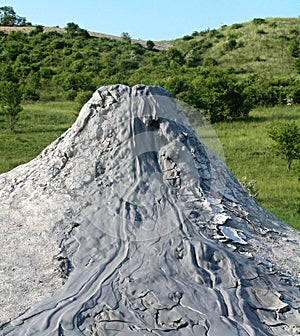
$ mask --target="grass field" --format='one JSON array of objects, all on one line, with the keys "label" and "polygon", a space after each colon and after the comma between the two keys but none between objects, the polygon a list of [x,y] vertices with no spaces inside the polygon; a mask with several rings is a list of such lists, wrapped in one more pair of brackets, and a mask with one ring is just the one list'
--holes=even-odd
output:
[{"label": "grass field", "polygon": [[24,109],[19,115],[19,120],[13,133],[8,129],[3,115],[0,115],[0,173],[10,170],[15,167],[30,160],[36,156],[49,144],[64,132],[74,121],[76,117],[74,103],[66,102],[50,102],[46,103],[40,103],[24,105]]},{"label": "grass field", "polygon": [[283,106],[271,108],[254,109],[250,114],[250,120],[246,122],[220,123],[213,126],[222,144],[227,166],[240,181],[245,176],[250,180],[255,180],[259,193],[257,200],[261,206],[275,214],[278,218],[300,230],[300,184],[297,173],[297,162],[294,162],[291,171],[288,171],[286,162],[275,155],[270,148],[272,141],[268,136],[268,128],[273,125],[279,122],[288,122],[295,121],[300,127],[300,106]]},{"label": "grass field", "polygon": [[[288,171],[285,162],[274,155],[270,149],[271,141],[267,134],[268,127],[275,123],[283,121],[295,121],[300,127],[300,106],[283,106],[272,108],[255,109],[250,114],[250,120],[246,122],[220,123],[212,125],[223,147],[226,164],[240,181],[245,175],[250,180],[255,180],[259,193],[258,199],[259,204],[276,215],[281,220],[300,230],[300,215],[299,211],[300,203],[300,185],[296,170],[297,164],[293,165],[292,170]],[[0,115],[0,173],[5,172],[33,158],[38,154],[50,143],[60,135],[72,124],[76,117],[76,109],[74,103],[66,102],[50,102],[25,105],[14,133],[8,130],[2,115]]]}]

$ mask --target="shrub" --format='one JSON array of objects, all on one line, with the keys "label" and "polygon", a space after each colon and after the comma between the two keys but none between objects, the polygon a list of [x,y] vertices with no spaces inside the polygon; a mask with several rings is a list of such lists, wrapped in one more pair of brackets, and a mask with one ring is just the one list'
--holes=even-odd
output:
[{"label": "shrub", "polygon": [[204,58],[203,65],[203,66],[207,67],[216,66],[218,65],[218,61],[216,59],[209,57],[205,59]]},{"label": "shrub", "polygon": [[184,59],[187,66],[191,67],[195,67],[199,65],[201,65],[200,64],[202,60],[200,53],[196,51],[193,49],[192,49],[185,55]]},{"label": "shrub", "polygon": [[187,83],[184,78],[181,77],[183,76],[176,76],[169,78],[165,83],[164,87],[169,91],[175,95],[176,95],[185,91],[189,88],[188,87]]},{"label": "shrub", "polygon": [[183,64],[184,60],[184,58],[180,50],[177,49],[173,47],[167,50],[167,55],[170,60],[175,62],[181,65]]},{"label": "shrub", "polygon": [[85,30],[79,27],[79,25],[74,23],[75,22],[68,22],[66,28],[65,27],[67,34],[71,37],[75,37],[79,36],[84,38],[88,38],[90,37],[88,32]]},{"label": "shrub", "polygon": [[230,39],[225,45],[224,49],[226,50],[224,51],[230,51],[234,50],[237,46],[237,41],[234,39]]},{"label": "shrub", "polygon": [[148,40],[146,43],[146,46],[148,50],[153,50],[153,49],[155,45],[155,44],[152,40]]},{"label": "shrub", "polygon": [[298,73],[300,74],[300,58],[297,58],[294,62],[293,64],[295,69],[297,72]]},{"label": "shrub", "polygon": [[259,193],[258,189],[256,185],[256,181],[254,180],[248,180],[248,179],[245,175],[240,182],[240,183],[243,187],[248,193],[250,196],[256,199],[258,197]]},{"label": "shrub", "polygon": [[300,35],[300,30],[296,29],[291,29],[290,32],[291,35],[298,36]]},{"label": "shrub", "polygon": [[243,24],[235,23],[237,24],[233,24],[231,27],[231,29],[239,29],[243,27]]},{"label": "shrub", "polygon": [[131,38],[130,34],[127,32],[123,32],[121,35],[121,37],[122,41],[127,43],[131,44],[132,39]]},{"label": "shrub", "polygon": [[261,18],[254,18],[252,22],[256,25],[259,25],[267,23],[266,22],[266,20]]},{"label": "shrub", "polygon": [[185,37],[184,35],[182,39],[185,41],[188,41],[193,39],[194,37],[189,35],[185,35]]},{"label": "shrub", "polygon": [[22,94],[21,94],[19,85],[17,83],[11,82],[2,82],[0,88],[0,104],[2,112],[3,112],[7,119],[10,130],[13,131],[15,127],[15,125],[18,120],[18,115],[23,109],[21,105]]},{"label": "shrub", "polygon": [[289,47],[289,51],[291,56],[296,58],[300,57],[300,42],[298,40],[294,40],[290,43]]},{"label": "shrub", "polygon": [[278,25],[277,22],[273,21],[274,22],[270,22],[269,25],[271,28],[277,28]]},{"label": "shrub", "polygon": [[39,34],[39,33],[43,33],[44,29],[45,28],[41,25],[36,25],[34,29],[30,31],[29,36],[33,36]]},{"label": "shrub", "polygon": [[255,32],[260,35],[268,34],[265,30],[261,29],[260,29]]},{"label": "shrub", "polygon": [[244,94],[244,86],[240,83],[234,77],[216,69],[208,69],[210,70],[205,70],[192,81],[191,86],[186,97],[187,102],[193,105],[193,106],[202,110],[204,115],[208,118],[210,122],[228,121],[246,118],[248,115],[252,106],[251,105]]}]

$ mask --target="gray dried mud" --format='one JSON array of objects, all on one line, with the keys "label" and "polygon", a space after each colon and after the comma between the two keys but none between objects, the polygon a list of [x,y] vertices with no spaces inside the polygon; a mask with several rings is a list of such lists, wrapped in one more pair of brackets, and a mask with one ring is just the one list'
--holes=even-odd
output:
[{"label": "gray dried mud", "polygon": [[299,232],[280,222],[260,207],[241,187],[222,161],[200,142],[180,107],[169,93],[158,87],[116,85],[99,89],[82,109],[74,125],[32,161],[0,176],[0,238],[1,268],[0,335],[52,335],[174,335],[241,336],[298,335],[300,331],[299,269],[300,243]]}]

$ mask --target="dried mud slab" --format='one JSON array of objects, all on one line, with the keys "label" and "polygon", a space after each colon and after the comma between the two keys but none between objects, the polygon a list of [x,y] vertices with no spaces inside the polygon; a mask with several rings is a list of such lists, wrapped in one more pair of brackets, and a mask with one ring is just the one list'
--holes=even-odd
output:
[{"label": "dried mud slab", "polygon": [[32,161],[0,176],[0,240],[1,266],[0,281],[1,299],[0,303],[1,335],[174,335],[244,336],[271,335],[296,335],[300,333],[299,267],[300,245],[299,232],[282,223],[260,207],[242,188],[221,160],[199,140],[181,108],[168,92],[159,87],[114,85],[100,88],[82,109],[76,123]]}]

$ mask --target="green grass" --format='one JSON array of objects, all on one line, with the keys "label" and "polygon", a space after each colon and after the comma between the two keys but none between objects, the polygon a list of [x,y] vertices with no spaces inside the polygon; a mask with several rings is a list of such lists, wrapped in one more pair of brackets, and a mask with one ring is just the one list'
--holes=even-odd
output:
[{"label": "green grass", "polygon": [[270,148],[272,141],[267,134],[269,127],[278,122],[288,122],[295,121],[300,127],[300,105],[296,106],[285,106],[270,108],[261,108],[253,110],[250,114],[250,120],[246,122],[220,123],[213,126],[222,145],[227,165],[236,177],[240,180],[245,176],[250,180],[255,180],[259,193],[257,200],[260,205],[274,214],[280,219],[285,222],[300,230],[300,213],[298,212],[300,205],[300,183],[296,172],[297,162],[294,162],[291,171],[288,171],[286,162],[275,155]]},{"label": "green grass", "polygon": [[[268,127],[279,121],[295,121],[300,127],[300,105],[255,109],[250,114],[250,120],[245,122],[220,123],[212,125],[223,147],[226,163],[230,169],[240,181],[245,175],[248,180],[256,180],[259,192],[258,201],[261,206],[275,214],[281,220],[300,230],[300,215],[297,211],[300,205],[300,183],[297,178],[295,162],[291,171],[287,170],[285,161],[275,156],[270,149],[271,141],[267,134]],[[25,105],[14,133],[8,130],[2,115],[0,115],[0,173],[6,172],[20,164],[25,163],[35,157],[49,144],[58,137],[74,122],[77,113],[74,103],[66,102],[48,102]]]},{"label": "green grass", "polygon": [[76,117],[74,103],[66,102],[49,102],[45,103],[40,103],[24,105],[24,109],[19,115],[19,120],[13,133],[7,128],[7,124],[3,115],[0,115],[0,173],[10,170],[19,165],[27,162],[35,157],[49,144],[63,133],[74,121]]}]

